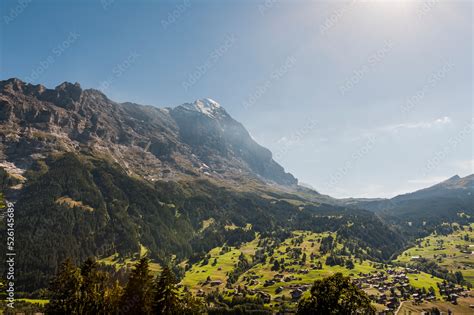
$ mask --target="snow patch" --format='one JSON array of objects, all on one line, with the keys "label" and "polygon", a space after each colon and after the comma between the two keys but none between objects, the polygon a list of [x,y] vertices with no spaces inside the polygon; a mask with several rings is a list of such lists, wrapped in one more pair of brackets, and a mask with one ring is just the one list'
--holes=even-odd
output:
[{"label": "snow patch", "polygon": [[204,98],[206,99],[199,99],[192,103],[183,104],[182,107],[186,108],[186,109],[199,112],[209,117],[214,118],[215,118],[216,109],[217,110],[221,108],[220,104],[213,100],[209,98]]}]

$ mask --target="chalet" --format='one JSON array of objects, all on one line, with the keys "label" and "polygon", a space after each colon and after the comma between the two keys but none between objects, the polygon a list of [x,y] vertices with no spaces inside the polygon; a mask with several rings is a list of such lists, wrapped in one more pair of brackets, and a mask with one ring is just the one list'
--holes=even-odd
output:
[{"label": "chalet", "polygon": [[457,300],[459,296],[457,294],[453,293],[449,295],[450,300],[453,304],[457,304]]},{"label": "chalet", "polygon": [[391,301],[387,303],[386,306],[388,309],[393,310],[397,308],[398,306],[398,305],[397,301]]},{"label": "chalet", "polygon": [[272,277],[276,280],[280,280],[285,276],[282,274],[277,274]]},{"label": "chalet", "polygon": [[290,293],[292,297],[293,300],[297,300],[300,299],[303,294],[303,291],[300,289],[296,289],[290,292]]}]

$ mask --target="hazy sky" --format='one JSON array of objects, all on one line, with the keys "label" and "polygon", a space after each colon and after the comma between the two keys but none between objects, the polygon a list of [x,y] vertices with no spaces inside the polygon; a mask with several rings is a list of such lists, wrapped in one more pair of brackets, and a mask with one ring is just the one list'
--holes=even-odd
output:
[{"label": "hazy sky", "polygon": [[243,123],[256,140],[273,151],[275,159],[302,181],[325,193],[338,197],[386,197],[428,186],[456,174],[463,176],[473,173],[473,109],[472,86],[473,5],[471,1],[278,1],[274,0],[258,1],[131,1],[107,0],[85,1],[6,0],[0,7],[1,79],[16,77],[26,81],[53,87],[64,81],[79,82],[85,88],[101,88],[111,99],[160,106],[173,106],[204,97],[214,98],[236,119]]}]

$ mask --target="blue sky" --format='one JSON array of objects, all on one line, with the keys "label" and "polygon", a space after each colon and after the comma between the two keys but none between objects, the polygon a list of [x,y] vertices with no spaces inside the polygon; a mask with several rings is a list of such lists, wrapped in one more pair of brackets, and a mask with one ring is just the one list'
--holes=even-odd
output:
[{"label": "blue sky", "polygon": [[256,140],[274,152],[276,160],[303,182],[324,193],[339,197],[386,197],[428,186],[455,174],[463,176],[473,173],[472,30],[473,6],[470,1],[280,1],[276,0],[256,1],[122,1],[116,0],[72,1],[2,0],[0,15],[0,67],[1,79],[16,77],[26,81],[53,87],[64,81],[79,82],[85,88],[101,88],[111,99],[160,106],[173,106],[204,97],[215,99],[236,119],[243,123]]}]

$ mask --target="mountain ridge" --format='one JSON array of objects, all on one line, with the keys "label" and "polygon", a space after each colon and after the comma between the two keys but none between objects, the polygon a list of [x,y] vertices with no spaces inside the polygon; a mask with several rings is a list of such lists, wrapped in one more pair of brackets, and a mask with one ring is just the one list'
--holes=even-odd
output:
[{"label": "mountain ridge", "polygon": [[[32,140],[36,145],[38,150],[30,150],[29,155],[41,154],[42,150],[38,146],[44,146],[46,151],[54,149],[54,143],[47,144],[43,139],[30,139],[42,132],[47,132],[52,141],[58,145],[76,151],[88,146],[102,154],[108,154],[125,169],[149,180],[156,180],[165,176],[170,179],[174,178],[207,176],[228,180],[244,175],[253,179],[274,182],[281,185],[297,185],[297,180],[273,160],[271,152],[254,141],[242,125],[236,121],[216,101],[204,99],[170,108],[160,108],[127,102],[117,103],[112,101],[103,93],[94,89],[82,90],[80,84],[65,82],[52,89],[48,89],[41,85],[32,85],[14,78],[0,82],[0,121],[4,124],[10,124],[9,128],[18,131],[18,137],[22,134],[24,139]],[[189,118],[198,121],[199,125],[189,123]],[[20,161],[20,164],[31,164],[31,161]],[[214,133],[204,133],[210,127]],[[9,146],[10,142],[6,140],[3,144]],[[4,140],[9,136],[3,132]]]},{"label": "mountain ridge", "polygon": [[383,217],[385,221],[404,226],[408,224],[413,227],[417,226],[423,229],[435,227],[436,225],[451,222],[462,221],[467,223],[474,214],[474,174],[463,177],[456,175],[432,186],[409,193],[396,196],[390,199],[375,199],[371,200],[357,199],[345,200],[342,202],[336,202],[332,204],[350,206],[356,208],[363,208],[374,212]]}]

